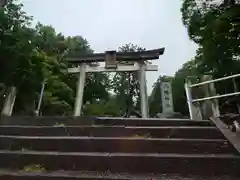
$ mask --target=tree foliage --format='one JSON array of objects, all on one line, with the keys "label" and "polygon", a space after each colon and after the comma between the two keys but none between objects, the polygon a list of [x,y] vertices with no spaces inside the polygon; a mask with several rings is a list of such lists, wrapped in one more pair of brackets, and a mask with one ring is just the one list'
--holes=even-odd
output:
[{"label": "tree foliage", "polygon": [[[193,59],[185,63],[175,74],[172,80],[173,99],[175,111],[180,112],[187,116],[188,112],[184,87],[185,80],[188,79],[193,83],[198,82],[205,75],[210,75],[214,78],[217,78],[230,75],[235,74],[240,72],[240,22],[240,0],[221,0],[217,1],[213,0],[183,0],[181,11],[183,23],[187,29],[190,39],[199,45],[196,55]],[[231,81],[227,81],[216,84],[217,92],[220,94],[233,92],[233,85]],[[160,102],[160,97],[159,93],[154,93],[149,97],[154,96],[151,98]],[[155,110],[157,105],[152,105],[150,110],[155,114],[160,111],[160,107]],[[236,78],[237,85],[239,86],[240,82]],[[159,77],[160,80],[163,77]],[[159,86],[154,85],[158,88]],[[222,101],[220,103],[221,106]]]},{"label": "tree foliage", "polygon": [[239,72],[239,62],[240,48],[239,44],[240,40],[240,0],[219,0],[221,1],[205,0],[200,1],[194,0],[184,0],[181,11],[182,11],[184,25],[187,27],[189,36],[193,41],[199,44],[199,50],[202,54],[202,66],[204,66],[204,71],[201,73],[207,73],[211,74],[215,78],[233,74]]},{"label": "tree foliage", "polygon": [[[219,0],[221,1],[205,0],[200,1],[194,0],[184,0],[182,8],[183,22],[186,27],[187,27],[190,38],[199,45],[198,55],[194,58],[199,62],[198,69],[201,75],[208,74],[212,76],[213,78],[217,78],[239,73],[240,71],[240,42],[240,0]],[[233,92],[233,84],[229,81],[216,84],[217,92],[220,94]]]},{"label": "tree foliage", "polygon": [[[138,111],[140,107],[139,102],[140,97],[139,84],[139,79],[138,72],[116,72],[114,76],[112,81],[112,85],[115,95],[116,93],[116,98],[118,102],[123,113],[123,114],[134,109]],[[129,43],[119,48],[120,53],[121,52],[134,52],[141,51],[145,50],[145,49],[136,45]],[[120,64],[124,64],[133,65],[133,62],[123,62]]]},{"label": "tree foliage", "polygon": [[[45,88],[43,101],[41,109],[43,115],[68,115],[72,114],[75,98],[78,74],[71,74],[67,73],[67,68],[77,66],[67,63],[66,58],[69,54],[74,55],[82,55],[94,53],[88,41],[79,35],[69,37],[57,32],[53,27],[39,23],[34,28],[32,25],[32,19],[22,9],[22,5],[13,0],[8,0],[7,6],[0,8],[0,83],[4,83],[6,87],[16,86],[17,90],[17,97],[14,112],[16,114],[29,114],[36,108],[43,82],[45,84]],[[205,74],[211,75],[216,78],[233,74],[239,73],[240,65],[240,18],[240,0],[183,0],[181,11],[183,23],[187,29],[190,39],[199,45],[196,55],[193,59],[183,65],[176,73],[174,77],[163,76],[159,77],[158,81],[154,84],[153,91],[149,98],[150,113],[152,116],[161,111],[161,103],[160,82],[164,80],[169,80],[172,82],[173,98],[175,110],[185,115],[188,113],[184,88],[184,82],[186,78],[190,78],[192,82],[197,82]],[[86,115],[104,115],[121,116],[127,111],[133,109],[139,109],[139,84],[137,72],[121,72],[113,74],[114,76],[104,73],[88,73],[86,77],[86,82],[84,92],[84,104],[83,113]],[[230,81],[217,85],[217,93],[233,92],[233,88]],[[141,51],[145,49],[132,44],[127,44],[119,48],[119,51],[125,52]],[[240,81],[235,81],[239,85]]]},{"label": "tree foliage", "polygon": [[[0,82],[5,84],[7,86],[16,86],[18,91],[14,113],[21,114],[31,113],[36,107],[39,98],[41,87],[43,82],[46,82],[42,107],[42,115],[64,115],[72,113],[72,112],[76,90],[77,74],[68,74],[67,71],[68,64],[65,57],[70,53],[79,55],[92,53],[93,51],[90,47],[87,40],[80,36],[66,37],[62,33],[57,33],[53,27],[39,23],[33,28],[30,27],[31,23],[31,19],[22,9],[23,4],[19,4],[13,0],[9,0],[7,5],[3,8],[0,9],[0,40],[1,38],[0,49],[1,57],[0,64]],[[88,74],[87,77],[84,98],[84,102],[91,102],[97,98],[108,98],[107,86],[108,82],[108,76],[104,74]]]},{"label": "tree foliage", "polygon": [[[39,22],[35,27],[32,27],[32,19],[22,9],[23,5],[13,0],[9,0],[5,7],[0,9],[0,51],[1,55],[0,66],[0,82],[5,84],[7,87],[14,86],[17,88],[17,95],[14,114],[30,114],[36,109],[42,86],[45,85],[43,100],[41,107],[41,115],[68,115],[72,114],[75,101],[76,90],[76,86],[78,79],[78,74],[71,74],[67,73],[67,68],[77,66],[72,64],[67,63],[66,59],[67,55],[76,56],[94,53],[87,40],[80,36],[67,37],[62,34],[55,31],[54,27],[48,25],[44,25]],[[127,102],[131,107],[135,105],[139,94],[137,86],[138,85],[137,74],[128,73],[116,73],[111,81],[110,74],[104,73],[87,73],[83,101],[84,106],[83,111],[84,115],[102,115],[106,114],[116,116],[121,116],[121,108],[124,112]],[[134,51],[143,50],[139,47],[131,44],[127,44],[119,49],[121,51]]]}]

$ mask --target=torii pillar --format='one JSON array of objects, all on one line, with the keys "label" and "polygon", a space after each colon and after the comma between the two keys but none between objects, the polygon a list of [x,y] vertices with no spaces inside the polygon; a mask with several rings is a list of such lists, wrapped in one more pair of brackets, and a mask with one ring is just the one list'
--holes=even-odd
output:
[{"label": "torii pillar", "polygon": [[141,112],[142,118],[147,118],[149,113],[148,102],[147,88],[146,71],[146,65],[144,61],[140,62],[139,63],[139,73],[140,89],[140,96]]}]

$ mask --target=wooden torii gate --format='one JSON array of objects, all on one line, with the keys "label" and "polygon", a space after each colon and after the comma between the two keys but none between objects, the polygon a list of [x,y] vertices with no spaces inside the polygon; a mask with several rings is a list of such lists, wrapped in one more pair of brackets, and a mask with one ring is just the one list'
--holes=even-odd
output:
[{"label": "wooden torii gate", "polygon": [[[156,49],[152,50],[136,52],[125,52],[107,51],[104,53],[97,53],[84,56],[72,56],[67,58],[69,63],[78,65],[78,67],[69,68],[68,71],[70,73],[79,73],[79,78],[77,88],[77,92],[75,102],[74,112],[74,116],[80,116],[82,107],[83,95],[84,88],[86,75],[87,72],[124,72],[139,71],[140,86],[141,106],[141,112],[142,118],[148,117],[148,104],[147,100],[148,98],[147,94],[146,79],[146,71],[158,71],[158,65],[149,65],[144,61],[158,59],[160,58],[158,57],[164,53],[164,48],[159,48],[161,49]],[[105,66],[92,66],[91,63],[96,63],[105,62]],[[129,62],[133,62],[132,65],[124,65],[117,63],[122,61]]]}]

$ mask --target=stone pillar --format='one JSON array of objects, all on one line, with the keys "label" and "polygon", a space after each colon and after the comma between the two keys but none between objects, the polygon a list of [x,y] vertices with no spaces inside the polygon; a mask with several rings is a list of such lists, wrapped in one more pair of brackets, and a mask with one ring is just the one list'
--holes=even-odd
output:
[{"label": "stone pillar", "polygon": [[6,99],[5,100],[2,112],[2,115],[7,116],[11,116],[13,111],[13,108],[15,103],[16,95],[16,91],[17,93],[16,87],[11,87],[8,94],[7,95]]},{"label": "stone pillar", "polygon": [[192,96],[191,84],[190,80],[186,80],[185,86],[185,90],[187,99],[187,101],[189,112],[190,119],[195,120],[202,120],[202,116],[201,109],[199,105],[200,104],[196,102],[194,103],[193,104],[192,99],[193,101]]},{"label": "stone pillar", "polygon": [[160,85],[161,91],[162,107],[162,113],[166,114],[170,114],[174,113],[173,101],[172,94],[172,89],[171,82],[161,82]]},{"label": "stone pillar", "polygon": [[140,70],[139,71],[140,87],[140,92],[141,108],[141,112],[142,118],[147,118],[148,116],[148,98],[147,93],[146,78],[145,63],[144,61],[139,63]]},{"label": "stone pillar", "polygon": [[[212,101],[212,105],[213,113],[214,117],[216,117],[220,116],[219,103],[218,99],[213,99]],[[209,86],[211,94],[211,96],[216,96],[217,95],[214,83],[210,83]]]},{"label": "stone pillar", "polygon": [[86,75],[85,64],[81,64],[79,68],[80,68],[79,78],[78,81],[77,88],[77,92],[75,102],[74,112],[74,116],[80,116],[81,114],[82,107],[83,97],[85,82]]},{"label": "stone pillar", "polygon": [[[217,117],[220,115],[218,99],[214,99],[212,100],[207,100],[202,103],[203,105],[203,114],[205,119],[207,119],[212,116]],[[203,85],[204,95],[204,97],[208,97],[215,96],[217,95],[214,83],[211,83]],[[204,75],[202,79],[203,82],[206,81],[212,80],[212,77],[208,75]]]},{"label": "stone pillar", "polygon": [[[234,92],[239,92],[237,84],[235,78],[232,79],[232,80],[234,88]],[[236,106],[237,104],[238,113],[240,113],[240,105],[238,101],[237,103]]]},{"label": "stone pillar", "polygon": [[35,115],[38,116],[39,116],[41,106],[43,98],[45,88],[46,82],[46,80],[44,80],[42,84],[42,86],[39,99],[37,109],[36,108]]}]

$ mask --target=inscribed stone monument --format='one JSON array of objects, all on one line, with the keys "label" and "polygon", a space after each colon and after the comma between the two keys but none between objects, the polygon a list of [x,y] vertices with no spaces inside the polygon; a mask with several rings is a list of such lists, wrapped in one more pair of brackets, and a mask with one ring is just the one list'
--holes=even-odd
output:
[{"label": "inscribed stone monument", "polygon": [[169,114],[174,113],[173,102],[172,94],[172,90],[171,83],[169,82],[162,82],[160,86],[161,86],[161,90],[162,102],[162,113],[164,113]]}]

